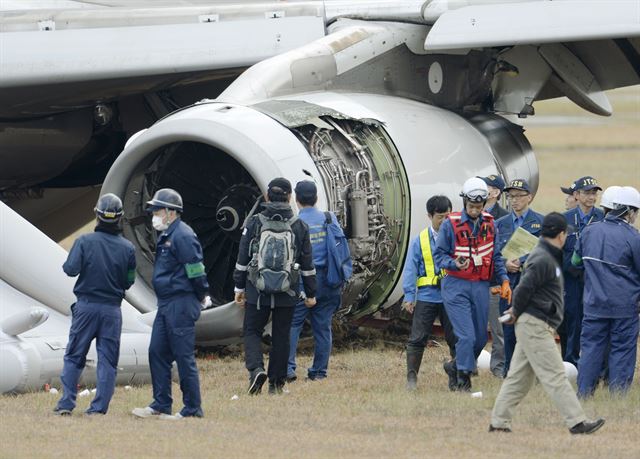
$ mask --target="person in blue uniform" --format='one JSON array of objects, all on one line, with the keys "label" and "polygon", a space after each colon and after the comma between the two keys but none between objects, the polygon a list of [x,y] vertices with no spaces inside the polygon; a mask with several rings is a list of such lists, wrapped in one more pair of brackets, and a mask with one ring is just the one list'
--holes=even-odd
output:
[{"label": "person in blue uniform", "polygon": [[[489,326],[491,334],[491,347],[490,370],[493,375],[502,379],[504,373],[505,357],[503,327],[499,321],[500,311],[500,302],[498,296],[491,295],[489,305]],[[506,185],[504,180],[499,174],[494,174],[484,177],[479,177],[487,184],[488,192],[488,197],[484,210],[493,216],[495,222],[509,213],[509,212],[500,205],[500,199],[504,191]],[[490,285],[493,288],[498,286],[498,281],[494,276],[491,281]]]},{"label": "person in blue uniform", "polygon": [[[533,198],[528,182],[523,179],[515,179],[510,182],[508,187],[504,190],[511,205],[511,213],[497,220],[496,225],[499,236],[499,245],[502,250],[518,228],[522,228],[538,238],[542,227],[543,216],[529,208],[531,202]],[[502,324],[503,328],[505,361],[503,377],[507,375],[515,347],[516,341],[514,326],[509,324]],[[519,259],[505,260],[505,264],[508,274],[511,290],[515,289],[519,281],[522,269],[528,257],[524,256]],[[503,314],[510,307],[504,299],[500,299],[500,313]]]},{"label": "person in blue uniform", "polygon": [[[201,245],[195,233],[180,217],[183,210],[182,198],[176,190],[166,188],[158,190],[147,204],[147,210],[153,213],[152,226],[159,234],[156,245],[156,253],[153,277],[153,285],[158,301],[157,313],[154,321],[149,349],[149,359],[153,391],[153,402],[147,407],[133,409],[132,415],[142,418],[157,416],[164,419],[179,419],[185,417],[203,417],[198,371],[194,354],[195,338],[195,323],[199,318],[202,308],[210,303],[208,292],[209,287],[206,275]],[[184,406],[178,414],[172,416],[171,372],[174,360],[177,365]]]},{"label": "person in blue uniform", "polygon": [[583,265],[585,272],[584,310],[581,338],[581,353],[578,368],[578,397],[590,397],[595,390],[602,371],[603,363],[608,360],[608,388],[613,393],[625,393],[632,384],[636,363],[639,324],[638,307],[640,299],[640,235],[634,225],[640,206],[640,194],[633,187],[622,187],[613,199],[613,210],[609,211],[604,220],[593,224],[584,229],[577,244],[572,261],[575,265]]},{"label": "person in blue uniform", "polygon": [[572,189],[570,185],[569,187],[560,187],[560,188],[562,192],[565,196],[565,210],[568,211],[576,208],[578,204],[575,198],[574,197]]},{"label": "person in blue uniform", "polygon": [[[290,348],[287,372],[287,380],[291,382],[296,380],[296,356],[298,340],[305,320],[309,316],[314,340],[314,356],[312,365],[307,370],[307,380],[317,380],[326,378],[328,366],[332,345],[332,322],[333,314],[340,308],[342,285],[330,285],[327,279],[328,260],[326,214],[315,207],[317,200],[317,186],[311,181],[302,181],[297,183],[295,189],[296,203],[299,209],[298,217],[308,225],[314,265],[316,270],[316,304],[311,307],[307,307],[302,300],[295,306],[290,333]],[[338,224],[336,217],[333,213],[329,213],[333,223]]]},{"label": "person in blue uniform", "polygon": [[114,392],[122,326],[121,303],[126,291],[134,283],[136,265],[134,245],[121,236],[120,220],[123,214],[122,202],[116,195],[109,193],[100,197],[94,209],[97,217],[97,225],[94,233],[83,235],[76,240],[63,267],[64,272],[71,277],[79,276],[74,288],[77,300],[71,308],[72,319],[61,378],[64,392],[54,411],[57,415],[70,415],[76,405],[77,385],[86,362],[86,357],[92,341],[96,338],[96,350],[98,355],[97,372],[97,389],[95,397],[86,411],[87,415],[106,414]]},{"label": "person in blue uniform", "polygon": [[577,366],[580,353],[580,337],[583,314],[583,294],[584,288],[583,269],[572,265],[571,260],[575,247],[581,233],[588,225],[604,219],[604,212],[595,206],[598,195],[598,191],[602,190],[595,179],[589,175],[576,180],[570,187],[573,192],[573,196],[578,203],[577,207],[564,213],[569,225],[568,237],[563,249],[563,271],[565,282],[565,313],[563,321],[558,331],[560,336],[562,353],[564,360]]},{"label": "person in blue uniform", "polygon": [[488,196],[485,205],[484,211],[490,214],[494,217],[494,221],[496,221],[509,213],[509,212],[500,205],[500,201],[502,194],[505,190],[506,184],[504,180],[500,175],[493,174],[485,177],[477,177],[484,181],[487,186],[488,192]]},{"label": "person in blue uniform", "polygon": [[[403,308],[413,316],[411,331],[406,347],[407,367],[407,390],[413,390],[417,389],[417,379],[425,347],[428,339],[432,332],[434,320],[438,318],[442,326],[451,357],[455,359],[455,336],[443,304],[440,289],[441,280],[446,274],[444,270],[439,269],[434,261],[433,256],[440,227],[443,221],[448,217],[452,210],[452,202],[445,196],[440,195],[429,198],[426,204],[427,215],[432,225],[419,232],[421,233],[413,239],[410,244],[403,272],[403,285],[404,295]],[[452,387],[455,382],[451,380]]]},{"label": "person in blue uniform", "polygon": [[470,374],[476,370],[476,360],[488,340],[487,331],[490,281],[494,273],[500,284],[500,295],[510,303],[511,295],[508,276],[499,249],[496,244],[498,237],[492,216],[483,210],[488,193],[485,181],[475,177],[465,181],[461,194],[463,201],[463,211],[451,213],[441,226],[434,255],[437,266],[445,269],[448,273],[442,280],[442,296],[447,314],[451,322],[457,339],[455,362],[445,362],[445,370],[450,378],[455,374],[457,378],[457,390],[468,392],[471,388]]}]

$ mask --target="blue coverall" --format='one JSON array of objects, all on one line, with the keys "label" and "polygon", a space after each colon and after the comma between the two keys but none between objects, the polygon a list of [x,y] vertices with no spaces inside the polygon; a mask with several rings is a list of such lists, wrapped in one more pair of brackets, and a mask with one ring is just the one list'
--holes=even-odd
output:
[{"label": "blue coverall", "polygon": [[640,299],[640,235],[637,230],[622,219],[609,214],[603,221],[591,225],[584,229],[578,242],[573,260],[574,264],[583,264],[585,272],[584,315],[580,342],[581,350],[578,368],[578,396],[585,397],[592,395],[597,385],[605,358],[609,360],[609,390],[613,392],[626,391],[632,384],[636,362],[639,327],[638,306]]},{"label": "blue coverall", "polygon": [[78,301],[71,307],[72,320],[61,378],[64,390],[62,398],[58,402],[56,410],[72,410],[76,407],[77,385],[85,365],[86,359],[92,340],[96,338],[96,349],[98,357],[97,370],[97,389],[95,397],[87,411],[106,414],[115,387],[122,323],[122,319],[120,306],[126,290],[134,283],[136,265],[134,245],[116,232],[104,232],[99,224],[94,233],[84,235],[76,240],[63,266],[64,273],[72,277],[80,275],[73,290]]},{"label": "blue coverall", "polygon": [[172,401],[171,388],[171,371],[173,361],[177,364],[184,406],[180,412],[181,416],[203,416],[197,367],[194,354],[195,338],[195,324],[201,313],[201,302],[205,297],[209,288],[203,262],[202,249],[196,235],[190,227],[178,218],[158,237],[153,280],[153,285],[158,301],[157,315],[154,321],[149,349],[149,359],[153,390],[153,402],[149,407],[162,413],[171,414]]},{"label": "blue coverall", "polygon": [[[497,230],[500,236],[498,243],[501,250],[502,250],[519,226],[538,238],[544,216],[532,210],[528,209],[523,215],[519,217],[513,212],[497,220],[496,225]],[[506,376],[509,369],[510,363],[515,347],[516,342],[515,329],[513,325],[502,324],[503,329],[505,361],[504,364],[504,376]],[[512,273],[508,272],[510,287],[514,291],[520,279],[521,272]],[[502,315],[510,306],[505,299],[501,298],[499,310]],[[526,262],[527,256],[520,257],[521,267]]]},{"label": "blue coverall", "polygon": [[[488,323],[489,287],[490,281],[472,281],[459,278],[450,275],[443,278],[441,291],[446,311],[457,339],[456,346],[456,364],[459,371],[473,372],[476,368],[476,361],[488,339],[487,328]],[[437,265],[449,271],[458,271],[453,255],[455,246],[455,235],[450,219],[445,219],[440,228],[434,257]],[[508,279],[506,270],[499,246],[494,242],[493,260],[495,277],[501,282]],[[473,229],[473,236],[477,236],[480,227],[484,217],[481,213],[477,220],[475,225],[463,209],[460,224],[469,221]],[[497,243],[499,239],[499,234],[496,230],[494,239]]]},{"label": "blue coverall", "polygon": [[577,366],[580,353],[580,338],[583,310],[584,273],[582,268],[573,266],[571,260],[575,247],[581,233],[587,225],[602,220],[604,213],[599,209],[594,207],[586,216],[579,206],[564,213],[569,225],[568,236],[563,249],[563,272],[565,284],[564,300],[565,304],[564,319],[558,330],[560,336],[563,360],[571,363]]},{"label": "blue coverall", "polygon": [[[332,315],[340,308],[342,286],[329,286],[326,279],[327,273],[327,258],[325,213],[314,207],[306,207],[299,210],[299,218],[308,225],[312,250],[313,261],[316,271],[317,288],[316,293],[316,305],[311,308],[307,308],[302,301],[295,306],[290,332],[290,349],[287,372],[287,377],[294,377],[296,370],[296,354],[298,341],[305,320],[309,315],[314,339],[314,357],[312,365],[307,371],[307,377],[312,380],[326,378],[328,365],[332,346]],[[333,222],[337,224],[336,216],[331,214]]]}]

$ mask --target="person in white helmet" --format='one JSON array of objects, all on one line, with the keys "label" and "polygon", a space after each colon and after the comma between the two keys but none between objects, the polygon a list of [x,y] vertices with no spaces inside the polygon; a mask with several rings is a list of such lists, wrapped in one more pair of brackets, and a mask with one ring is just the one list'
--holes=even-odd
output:
[{"label": "person in white helmet", "polygon": [[600,202],[600,206],[603,210],[604,214],[607,215],[610,211],[614,209],[613,200],[617,193],[622,187],[614,185],[607,188],[602,193]]},{"label": "person in white helmet", "polygon": [[446,312],[450,319],[457,339],[456,348],[456,361],[445,362],[445,370],[449,377],[449,386],[451,390],[467,391],[471,389],[470,375],[476,368],[476,360],[488,340],[487,330],[490,282],[495,270],[496,279],[501,283],[500,292],[501,296],[511,302],[511,291],[505,265],[498,248],[495,244],[497,237],[493,216],[482,210],[488,197],[487,185],[482,179],[475,177],[469,179],[464,183],[461,195],[464,204],[462,212],[452,212],[441,225],[434,254],[437,265],[446,270],[447,276],[442,279],[442,295]]},{"label": "person in white helmet", "polygon": [[621,187],[612,199],[613,208],[602,221],[585,228],[577,245],[571,262],[577,266],[585,266],[584,313],[580,345],[581,349],[578,371],[578,397],[589,397],[595,392],[604,361],[608,358],[609,368],[609,390],[614,393],[625,393],[632,384],[636,362],[639,327],[638,304],[640,300],[640,232],[633,226],[640,208],[640,193],[634,187]]}]

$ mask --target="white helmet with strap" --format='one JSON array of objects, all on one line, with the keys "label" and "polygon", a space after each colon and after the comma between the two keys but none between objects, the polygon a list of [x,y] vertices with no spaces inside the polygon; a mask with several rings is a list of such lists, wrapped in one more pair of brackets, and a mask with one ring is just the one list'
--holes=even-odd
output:
[{"label": "white helmet with strap", "polygon": [[478,203],[481,202],[485,202],[488,198],[488,189],[486,183],[480,178],[476,177],[472,177],[464,182],[460,196],[469,201]]},{"label": "white helmet with strap", "polygon": [[629,186],[624,186],[617,192],[613,199],[613,203],[614,209],[621,209],[627,207],[632,207],[638,209],[640,208],[640,194],[636,188]]},{"label": "white helmet with strap", "polygon": [[620,186],[614,186],[609,187],[605,189],[601,197],[600,206],[609,209],[609,210],[614,209],[614,199],[617,195],[618,191],[623,188]]}]

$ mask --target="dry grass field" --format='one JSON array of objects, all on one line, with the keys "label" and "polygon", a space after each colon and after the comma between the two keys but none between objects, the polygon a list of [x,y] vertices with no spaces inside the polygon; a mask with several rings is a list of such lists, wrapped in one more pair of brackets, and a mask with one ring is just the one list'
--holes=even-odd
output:
[{"label": "dry grass field", "polygon": [[[206,418],[172,422],[134,419],[129,413],[132,408],[150,403],[151,388],[117,389],[110,412],[106,417],[85,419],[81,414],[90,401],[82,397],[77,412],[72,418],[57,418],[50,413],[58,396],[43,393],[0,397],[0,458],[70,457],[115,458],[125,457],[326,458],[340,457],[373,458],[435,457],[440,458],[640,458],[640,374],[627,398],[612,397],[603,389],[584,405],[588,416],[604,416],[608,423],[595,435],[577,438],[569,435],[560,418],[540,387],[535,387],[516,412],[513,434],[487,434],[490,412],[501,382],[483,371],[473,382],[475,391],[483,391],[482,399],[448,391],[441,363],[446,353],[440,348],[430,348],[424,359],[418,393],[410,394],[404,390],[404,353],[397,347],[339,351],[331,360],[330,379],[320,382],[299,381],[289,386],[290,392],[281,396],[246,396],[246,374],[240,357],[199,359]],[[614,117],[605,119],[587,114],[565,100],[536,103],[537,116],[525,122],[527,134],[539,157],[541,185],[533,205],[539,212],[564,209],[564,197],[558,188],[583,175],[594,175],[604,187],[615,184],[640,186],[640,87],[610,92],[615,111]],[[299,368],[307,367],[310,357],[302,356]],[[174,385],[174,394],[179,397],[178,385]],[[230,400],[237,393],[239,400]]]},{"label": "dry grass field", "polygon": [[534,202],[532,206],[544,214],[552,210],[564,211],[564,194],[560,191],[559,186],[568,186],[577,178],[588,175],[595,177],[603,188],[613,185],[630,185],[640,189],[640,85],[635,87],[616,90],[607,93],[614,108],[614,116],[606,118],[590,114],[565,99],[560,99],[536,103],[536,115],[525,121],[526,134],[532,145],[538,159],[540,174],[540,186]]},{"label": "dry grass field", "polygon": [[[404,391],[404,353],[399,349],[378,348],[358,351],[342,350],[332,357],[329,379],[319,382],[298,381],[288,386],[289,393],[278,396],[261,395],[254,397],[246,396],[246,372],[240,359],[199,359],[206,418],[177,421],[139,420],[128,414],[134,406],[145,406],[150,400],[151,390],[148,386],[127,390],[117,388],[108,416],[84,418],[81,411],[89,405],[89,397],[80,399],[76,413],[71,418],[60,418],[50,414],[58,396],[45,393],[0,398],[0,456],[4,458],[46,457],[135,458],[169,457],[188,458],[420,458],[428,457],[447,458],[639,458],[640,385],[636,384],[626,398],[613,398],[605,391],[599,391],[594,400],[584,403],[587,416],[604,416],[608,422],[597,434],[577,438],[569,434],[560,417],[539,386],[535,387],[516,412],[513,434],[488,434],[491,409],[501,382],[485,371],[473,379],[474,391],[483,391],[483,399],[448,391],[441,363],[445,356],[443,348],[430,348],[425,355],[417,394]],[[302,356],[300,368],[307,368],[311,358]],[[174,383],[174,395],[179,396],[179,387]],[[239,400],[230,400],[237,393]]]}]

